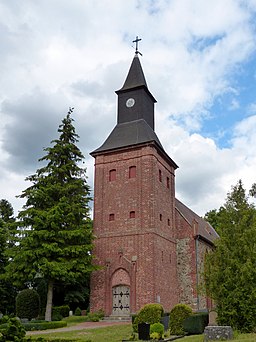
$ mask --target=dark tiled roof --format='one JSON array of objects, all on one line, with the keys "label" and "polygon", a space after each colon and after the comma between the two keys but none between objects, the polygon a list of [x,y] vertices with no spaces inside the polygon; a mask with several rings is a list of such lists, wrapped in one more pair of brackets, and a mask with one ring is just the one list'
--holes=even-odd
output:
[{"label": "dark tiled roof", "polygon": [[193,227],[193,221],[196,221],[198,224],[198,235],[211,243],[215,243],[214,242],[219,236],[212,226],[206,221],[195,213],[181,202],[177,199],[175,199],[176,210],[178,210],[182,216],[186,219],[189,224]]},{"label": "dark tiled roof", "polygon": [[99,152],[131,146],[143,143],[150,142],[154,141],[159,147],[163,149],[163,148],[156,134],[153,130],[144,119],[139,119],[141,120],[137,120],[120,124],[117,124],[104,143],[99,148],[92,152],[92,154]]}]

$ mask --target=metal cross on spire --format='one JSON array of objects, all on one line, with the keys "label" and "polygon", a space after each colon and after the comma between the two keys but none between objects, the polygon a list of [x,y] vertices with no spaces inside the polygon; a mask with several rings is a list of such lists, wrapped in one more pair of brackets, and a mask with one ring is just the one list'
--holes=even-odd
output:
[{"label": "metal cross on spire", "polygon": [[142,40],[143,39],[139,39],[137,35],[135,40],[133,40],[133,43],[136,43],[135,52],[135,54],[140,54],[142,57],[142,55],[138,50],[138,42]]}]

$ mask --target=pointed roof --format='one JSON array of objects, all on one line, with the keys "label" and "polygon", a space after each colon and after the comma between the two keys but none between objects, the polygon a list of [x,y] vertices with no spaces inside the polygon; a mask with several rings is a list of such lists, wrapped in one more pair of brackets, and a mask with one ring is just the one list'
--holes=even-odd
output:
[{"label": "pointed roof", "polygon": [[155,133],[145,120],[142,119],[120,124],[117,124],[104,143],[97,149],[93,153],[116,149],[150,142],[155,142],[162,150],[163,148],[156,134]]},{"label": "pointed roof", "polygon": [[157,102],[153,96],[148,89],[146,81],[141,64],[139,59],[138,54],[135,54],[132,63],[125,81],[121,89],[117,90],[116,93],[117,94],[133,89],[144,88],[154,101],[155,102]]},{"label": "pointed roof", "polygon": [[146,80],[142,69],[140,61],[137,54],[135,54],[129,71],[126,79],[123,86],[118,92],[140,86],[144,86],[147,88]]},{"label": "pointed roof", "polygon": [[[103,144],[97,149],[90,153],[93,156],[103,153],[110,153],[115,150],[120,150],[124,148],[147,144],[154,144],[160,154],[176,169],[178,166],[168,155],[164,150],[154,130],[143,117],[137,120],[120,123],[117,124]],[[139,89],[144,89],[153,102],[157,102],[148,89],[142,68],[137,52],[134,57],[127,76],[122,88],[116,91],[117,94],[123,93]]]},{"label": "pointed roof", "polygon": [[214,244],[214,241],[219,238],[219,236],[215,230],[210,224],[210,223],[206,221],[201,217],[194,212],[184,204],[176,198],[175,201],[175,206],[176,210],[180,213],[191,226],[192,228],[193,224],[193,221],[196,221],[198,225],[198,230],[197,235],[199,236],[211,244]]}]

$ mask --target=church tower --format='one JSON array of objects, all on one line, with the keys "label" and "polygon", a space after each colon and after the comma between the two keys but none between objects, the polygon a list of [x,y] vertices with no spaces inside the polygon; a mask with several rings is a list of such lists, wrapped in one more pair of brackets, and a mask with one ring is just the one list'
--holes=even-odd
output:
[{"label": "church tower", "polygon": [[126,79],[122,88],[116,92],[118,97],[117,114],[117,124],[104,143],[90,154],[95,158],[94,210],[95,262],[102,268],[92,274],[91,283],[91,296],[90,305],[91,311],[104,310],[106,316],[126,316],[137,311],[146,303],[161,303],[166,311],[170,310],[179,300],[176,261],[175,204],[175,170],[178,166],[165,152],[154,130],[154,105],[156,101],[148,88],[136,48],[135,54]]}]

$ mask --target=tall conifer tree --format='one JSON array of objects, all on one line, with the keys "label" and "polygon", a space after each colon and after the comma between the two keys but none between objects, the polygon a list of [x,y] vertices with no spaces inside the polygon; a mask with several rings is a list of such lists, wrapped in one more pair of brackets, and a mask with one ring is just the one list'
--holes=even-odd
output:
[{"label": "tall conifer tree", "polygon": [[38,170],[26,179],[33,184],[25,190],[20,197],[26,199],[26,203],[18,216],[20,226],[23,230],[23,237],[20,243],[18,253],[9,267],[9,272],[18,283],[22,281],[31,282],[36,277],[40,276],[47,280],[48,288],[45,320],[51,320],[51,316],[54,282],[60,282],[70,284],[78,283],[93,270],[91,253],[92,247],[92,235],[91,222],[89,216],[90,189],[86,181],[85,169],[80,167],[84,157],[77,145],[78,139],[71,116],[73,108],[71,108],[59,127],[59,138],[52,141],[52,146],[44,149],[46,155],[38,160],[47,164]]}]

